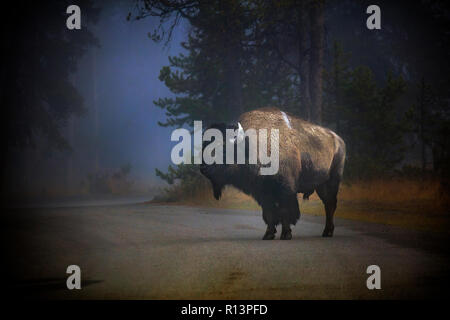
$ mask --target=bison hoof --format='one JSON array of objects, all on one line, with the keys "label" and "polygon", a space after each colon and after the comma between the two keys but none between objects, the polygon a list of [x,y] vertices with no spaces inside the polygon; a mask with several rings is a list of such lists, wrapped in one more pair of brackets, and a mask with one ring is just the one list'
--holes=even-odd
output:
[{"label": "bison hoof", "polygon": [[280,240],[290,240],[292,239],[292,235],[291,231],[285,231],[287,232],[282,232],[281,237],[280,235]]},{"label": "bison hoof", "polygon": [[332,237],[333,235],[333,231],[335,230],[331,229],[325,229],[323,232],[322,237]]},{"label": "bison hoof", "polygon": [[262,239],[265,240],[273,240],[275,238],[275,234],[272,232],[266,232]]}]

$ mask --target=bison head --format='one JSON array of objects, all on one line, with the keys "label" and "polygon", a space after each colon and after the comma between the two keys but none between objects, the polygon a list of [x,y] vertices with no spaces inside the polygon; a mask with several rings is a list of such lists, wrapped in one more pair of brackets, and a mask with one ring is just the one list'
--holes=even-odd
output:
[{"label": "bison head", "polygon": [[[218,129],[222,134],[223,141],[220,142],[220,147],[223,155],[222,164],[215,163],[207,164],[203,161],[200,167],[200,171],[204,176],[210,180],[213,188],[214,197],[218,200],[221,196],[223,188],[230,182],[230,174],[231,164],[226,164],[226,144],[232,144],[235,149],[234,156],[234,163],[236,163],[236,145],[244,139],[244,131],[240,123],[230,124],[219,123],[211,125],[208,129]],[[235,136],[227,141],[226,138],[226,133],[227,129],[235,130]],[[202,154],[205,149],[212,141],[204,141],[202,145]]]}]

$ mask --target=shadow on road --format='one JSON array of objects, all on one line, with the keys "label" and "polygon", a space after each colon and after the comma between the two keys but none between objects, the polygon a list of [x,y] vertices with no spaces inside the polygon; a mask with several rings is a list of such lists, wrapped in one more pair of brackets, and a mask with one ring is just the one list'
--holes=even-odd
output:
[{"label": "shadow on road", "polygon": [[[68,290],[66,284],[66,278],[42,278],[40,279],[30,279],[19,282],[11,285],[12,289],[15,293],[26,292],[29,294],[38,294],[47,292],[52,291],[64,290]],[[81,288],[102,282],[105,280],[81,280]]]},{"label": "shadow on road", "polygon": [[357,236],[336,235],[332,238],[325,238],[320,235],[303,235],[294,235],[292,239],[288,241],[280,240],[278,234],[274,240],[262,240],[262,236],[248,237],[247,236],[243,237],[213,237],[206,238],[202,237],[194,238],[166,239],[157,244],[165,246],[180,245],[189,245],[219,243],[227,243],[231,244],[235,243],[240,244],[246,243],[249,244],[251,243],[267,245],[278,243],[282,243],[286,245],[292,244],[300,242],[304,245],[329,242],[336,241],[347,241],[352,242]]}]

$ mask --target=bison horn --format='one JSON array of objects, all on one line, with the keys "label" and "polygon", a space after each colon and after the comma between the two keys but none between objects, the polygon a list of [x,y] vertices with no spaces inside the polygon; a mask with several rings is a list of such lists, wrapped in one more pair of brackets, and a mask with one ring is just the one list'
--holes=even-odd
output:
[{"label": "bison horn", "polygon": [[236,136],[230,139],[229,140],[230,143],[235,143],[235,142],[239,143],[243,141],[245,137],[245,133],[243,128],[239,121],[238,123],[238,128]]},{"label": "bison horn", "polygon": [[243,128],[241,124],[240,123],[239,121],[238,124],[238,131],[236,139],[237,137],[237,143],[239,143],[243,141],[245,137],[245,133]]}]

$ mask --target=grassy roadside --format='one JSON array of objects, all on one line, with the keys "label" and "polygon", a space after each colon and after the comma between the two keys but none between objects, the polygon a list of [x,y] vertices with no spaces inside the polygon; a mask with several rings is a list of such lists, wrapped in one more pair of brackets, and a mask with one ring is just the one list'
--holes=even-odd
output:
[{"label": "grassy roadside", "polygon": [[[361,183],[343,184],[338,197],[338,206],[335,216],[348,219],[398,226],[416,230],[423,230],[449,233],[450,219],[450,208],[448,198],[442,195],[438,183],[431,181],[426,182],[420,181],[396,180],[392,181],[378,181]],[[218,201],[213,198],[211,189],[207,183],[194,191],[184,192],[178,187],[169,190],[170,200],[165,202],[164,197],[157,199],[152,203],[169,203],[175,205],[185,205],[220,208],[256,210],[260,210],[259,205],[250,197],[231,187],[227,187],[223,193],[222,198]],[[299,203],[302,214],[325,216],[323,205],[317,195],[313,194],[308,201],[303,200],[299,194]]]}]

